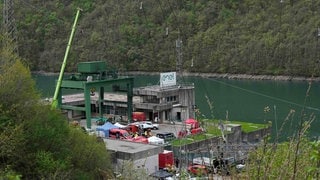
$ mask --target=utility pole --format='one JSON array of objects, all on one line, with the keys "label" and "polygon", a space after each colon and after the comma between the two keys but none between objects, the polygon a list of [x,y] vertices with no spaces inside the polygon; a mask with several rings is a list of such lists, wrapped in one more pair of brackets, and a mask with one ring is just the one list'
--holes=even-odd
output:
[{"label": "utility pole", "polygon": [[316,60],[316,64],[318,64],[318,72],[320,75],[320,63],[319,50],[318,51],[319,47],[320,31],[320,27],[318,27],[317,37],[316,48],[316,53],[317,51],[316,57],[317,55]]},{"label": "utility pole", "polygon": [[[3,29],[2,29],[5,36],[9,39],[11,39],[11,42],[13,47],[12,51],[18,53],[17,30],[15,22],[14,13],[14,4],[13,0],[4,0],[3,7]],[[9,43],[5,41],[6,42],[5,46],[9,46]]]}]

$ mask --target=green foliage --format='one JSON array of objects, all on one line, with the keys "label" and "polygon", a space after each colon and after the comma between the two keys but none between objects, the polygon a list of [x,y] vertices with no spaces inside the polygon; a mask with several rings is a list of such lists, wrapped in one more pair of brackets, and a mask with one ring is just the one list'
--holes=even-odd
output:
[{"label": "green foliage", "polygon": [[91,0],[75,0],[73,3],[76,8],[80,8],[84,11],[92,11],[94,7],[94,2]]},{"label": "green foliage", "polygon": [[[96,60],[103,60],[121,70],[162,71],[174,70],[177,58],[175,42],[180,36],[183,42],[182,50],[183,54],[183,69],[190,72],[233,73],[283,75],[320,76],[319,55],[319,41],[317,35],[317,29],[320,22],[316,10],[320,8],[320,2],[304,0],[288,2],[251,0],[241,1],[235,0],[221,1],[180,1],[160,2],[146,1],[142,2],[134,1],[95,1],[83,0],[59,2],[50,0],[45,2],[39,1],[30,1],[39,10],[35,11],[32,7],[24,5],[18,6],[15,12],[19,37],[19,53],[28,60],[32,70],[59,71],[76,9],[78,7],[83,9],[80,16],[80,20],[76,28],[76,34],[69,58],[67,71],[75,71],[77,62]],[[194,66],[190,66],[192,59]]]},{"label": "green foliage", "polygon": [[[252,178],[259,179],[272,179],[276,178],[285,179],[292,179],[295,175],[296,179],[306,179],[306,177],[313,177],[315,173],[311,173],[307,171],[311,165],[313,168],[315,164],[310,161],[310,153],[312,150],[308,140],[302,139],[300,142],[299,154],[295,154],[295,150],[297,145],[297,141],[286,142],[279,144],[265,144],[260,147],[256,151],[252,152],[246,167],[247,175]],[[296,169],[296,173],[294,172],[295,166],[294,168],[295,160],[297,165]],[[296,155],[298,157],[296,160]]]},{"label": "green foliage", "polygon": [[64,160],[65,159],[58,159],[55,157],[54,156],[52,152],[44,151],[38,151],[35,157],[36,169],[35,169],[37,176],[41,177],[41,179],[47,179],[53,177],[61,177],[59,178],[67,177],[68,175],[68,173],[66,173],[63,177],[62,174],[61,176],[62,172],[68,172],[68,167],[70,166],[69,162]]},{"label": "green foliage", "polygon": [[[319,153],[319,141],[312,141],[308,138],[307,134],[311,124],[314,119],[313,115],[308,116],[302,109],[302,114],[297,131],[297,134],[292,136],[288,141],[280,143],[277,142],[277,137],[275,142],[271,142],[271,137],[265,137],[262,143],[252,151],[250,153],[247,161],[246,162],[246,168],[243,174],[248,179],[319,179]],[[265,107],[264,112],[268,113],[270,109],[269,107]],[[294,112],[292,109],[289,113],[287,118],[291,116]],[[285,121],[283,125],[285,128]]]},{"label": "green foliage", "polygon": [[79,129],[71,129],[69,142],[69,146],[72,153],[71,159],[70,159],[73,165],[74,169],[74,174],[76,178],[87,177],[93,178],[97,178],[102,175],[108,175],[112,174],[112,169],[109,155],[107,152],[106,146],[104,142],[99,141],[96,136],[89,136]]},{"label": "green foliage", "polygon": [[248,132],[252,132],[258,130],[269,127],[272,125],[270,124],[260,124],[252,123],[237,121],[234,121],[230,122],[230,123],[242,125],[241,126],[242,131],[248,133]]},{"label": "green foliage", "polygon": [[195,141],[191,138],[184,138],[182,139],[177,139],[172,141],[171,144],[174,146],[179,146],[192,143]]},{"label": "green foliage", "polygon": [[310,176],[317,179],[320,177],[320,141],[312,141],[314,142],[310,142],[310,146],[311,150],[309,159],[311,162],[307,167],[307,172],[310,173]]},{"label": "green foliage", "polygon": [[[49,105],[43,104],[39,94],[36,90],[29,70],[16,55],[11,48],[10,43],[6,43],[10,46],[1,46],[0,51],[0,120],[0,179],[101,179],[107,179],[112,177],[110,161],[105,144],[97,141],[96,136],[90,136],[78,128],[69,127],[66,117],[58,111],[52,111]],[[0,36],[2,42],[8,41],[2,36]]]},{"label": "green foliage", "polygon": [[0,179],[13,180],[20,180],[22,176],[13,171],[10,167],[11,166],[7,166],[4,170],[0,169]]}]

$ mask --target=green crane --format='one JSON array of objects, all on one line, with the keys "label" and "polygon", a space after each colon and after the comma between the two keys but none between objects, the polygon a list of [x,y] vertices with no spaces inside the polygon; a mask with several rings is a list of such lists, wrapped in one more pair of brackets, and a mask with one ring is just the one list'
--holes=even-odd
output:
[{"label": "green crane", "polygon": [[51,107],[52,109],[56,109],[58,104],[57,100],[61,85],[63,76],[64,75],[64,71],[65,69],[68,56],[71,45],[71,41],[72,42],[76,27],[76,26],[81,9],[79,8],[78,7],[77,11],[73,26],[72,25],[72,30],[70,36],[66,50],[63,62],[63,64],[62,64],[59,76],[56,86],[55,92],[53,97]]}]

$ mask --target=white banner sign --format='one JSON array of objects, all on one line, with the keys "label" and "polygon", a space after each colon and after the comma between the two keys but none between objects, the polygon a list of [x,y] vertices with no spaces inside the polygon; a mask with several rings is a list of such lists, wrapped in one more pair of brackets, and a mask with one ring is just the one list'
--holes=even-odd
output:
[{"label": "white banner sign", "polygon": [[176,85],[176,72],[169,72],[167,73],[161,73],[160,76],[160,87],[172,86]]}]

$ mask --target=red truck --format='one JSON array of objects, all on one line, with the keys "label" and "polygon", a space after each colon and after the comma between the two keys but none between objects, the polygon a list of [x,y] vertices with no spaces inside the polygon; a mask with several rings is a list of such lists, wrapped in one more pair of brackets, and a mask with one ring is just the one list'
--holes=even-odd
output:
[{"label": "red truck", "polygon": [[134,112],[133,111],[132,116],[133,121],[146,121],[146,116],[144,112]]}]

